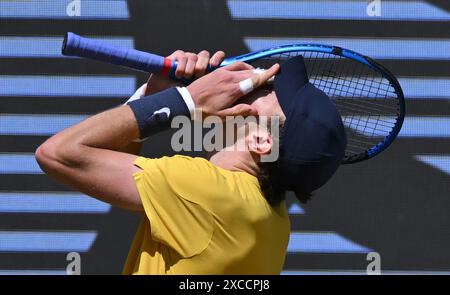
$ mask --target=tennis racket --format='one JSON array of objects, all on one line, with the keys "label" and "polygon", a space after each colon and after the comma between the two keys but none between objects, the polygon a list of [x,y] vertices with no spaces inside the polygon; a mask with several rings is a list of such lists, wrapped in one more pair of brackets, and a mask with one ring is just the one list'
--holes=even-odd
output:
[{"label": "tennis racket", "polygon": [[[332,99],[341,115],[347,134],[347,146],[343,164],[354,163],[372,158],[386,149],[396,138],[402,126],[405,114],[405,104],[403,92],[397,79],[385,68],[370,58],[353,51],[334,46],[314,44],[297,44],[277,47],[225,59],[220,66],[225,66],[240,60],[260,68],[268,68],[275,63],[281,63],[290,58],[300,55],[304,57],[311,83],[323,91]],[[157,55],[135,50],[115,47],[101,41],[81,37],[71,33],[66,33],[62,49],[63,55],[83,57],[102,61],[175,79],[176,62]]]}]

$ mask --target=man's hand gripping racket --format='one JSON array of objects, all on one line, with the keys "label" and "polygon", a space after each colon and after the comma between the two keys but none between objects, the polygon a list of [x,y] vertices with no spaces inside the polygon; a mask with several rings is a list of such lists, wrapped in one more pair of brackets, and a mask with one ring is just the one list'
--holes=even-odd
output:
[{"label": "man's hand gripping racket", "polygon": [[[228,87],[226,91],[231,99],[225,103],[234,103],[237,95],[241,96],[264,83],[278,70],[276,64],[299,55],[304,56],[309,76],[310,82],[327,94],[334,102],[342,117],[346,130],[348,142],[343,163],[354,163],[374,157],[386,149],[396,138],[402,126],[405,114],[405,104],[403,92],[395,76],[382,66],[370,58],[350,50],[334,46],[318,44],[295,44],[281,46],[226,59],[218,66],[225,70],[217,71],[216,75],[224,75],[227,70],[232,69],[242,71],[241,78],[248,77],[239,81],[229,80],[236,87]],[[201,92],[201,87],[185,77],[177,76],[177,61],[162,57],[154,54],[111,46],[101,41],[83,38],[72,33],[67,33],[61,52],[65,55],[89,58],[163,76],[189,84],[193,92]],[[265,76],[256,74],[241,63],[235,64],[237,62],[243,62],[255,68],[270,69]],[[203,100],[213,95],[219,95],[217,101],[223,99],[218,92],[203,94]],[[213,112],[214,107],[207,101],[203,101],[207,110]],[[216,68],[209,65],[207,71],[211,72]],[[201,101],[202,94],[195,94]],[[211,83],[219,83],[211,78]]]}]

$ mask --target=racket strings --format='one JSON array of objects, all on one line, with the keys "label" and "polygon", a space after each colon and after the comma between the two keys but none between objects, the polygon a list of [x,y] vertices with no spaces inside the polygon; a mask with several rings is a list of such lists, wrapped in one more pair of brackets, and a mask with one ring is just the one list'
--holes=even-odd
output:
[{"label": "racket strings", "polygon": [[302,51],[295,51],[276,54],[256,61],[252,65],[268,69],[274,63],[282,63],[288,59],[300,55],[304,56],[311,83],[323,91],[332,99],[341,115],[346,129],[348,142],[344,161],[349,158],[365,153],[379,143],[380,139],[387,137],[396,125],[399,112],[398,96],[392,84],[377,71],[359,62],[329,53]]}]

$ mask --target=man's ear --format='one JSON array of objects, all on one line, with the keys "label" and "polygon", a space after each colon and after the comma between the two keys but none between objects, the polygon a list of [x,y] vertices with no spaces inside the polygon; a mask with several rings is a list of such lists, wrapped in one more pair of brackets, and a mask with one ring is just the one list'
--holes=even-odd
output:
[{"label": "man's ear", "polygon": [[254,131],[256,132],[251,132],[248,139],[248,147],[250,151],[259,155],[265,155],[270,154],[272,147],[273,141],[271,137],[269,132],[260,132]]}]

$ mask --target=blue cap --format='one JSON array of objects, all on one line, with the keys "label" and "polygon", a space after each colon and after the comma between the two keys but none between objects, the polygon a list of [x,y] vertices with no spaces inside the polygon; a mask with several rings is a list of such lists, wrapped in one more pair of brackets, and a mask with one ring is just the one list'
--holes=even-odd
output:
[{"label": "blue cap", "polygon": [[284,135],[280,147],[279,159],[273,180],[275,184],[287,190],[293,191],[301,195],[309,194],[325,184],[332,176],[339,166],[344,156],[347,142],[344,126],[340,115],[335,106],[327,95],[309,82],[306,68],[302,55],[290,59],[281,65],[280,72],[275,78],[274,89],[281,107],[286,117],[284,125]]}]

